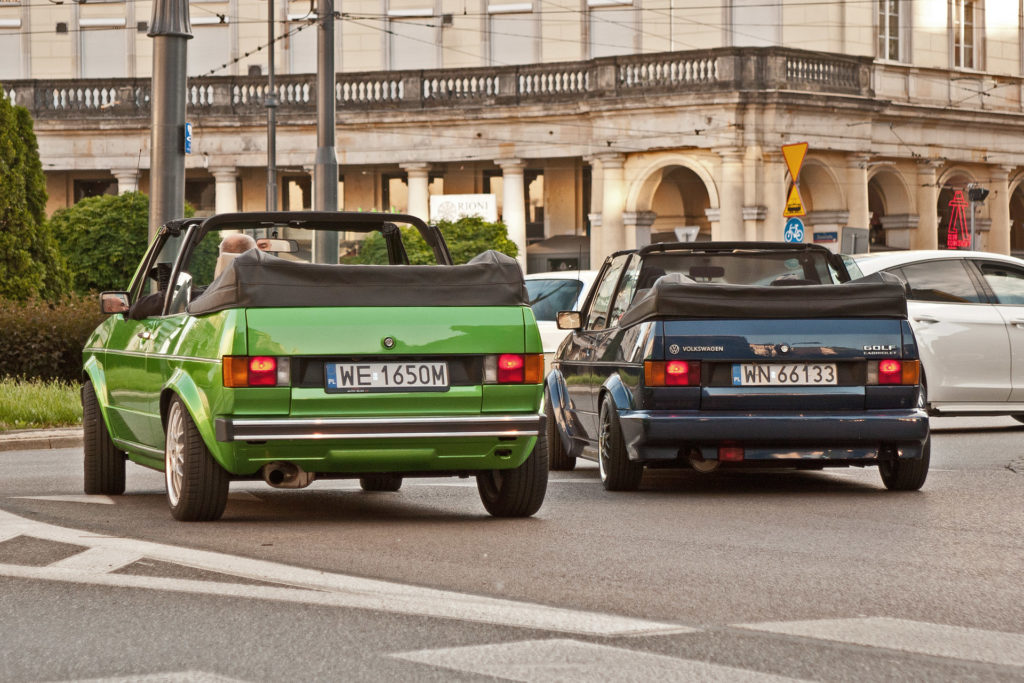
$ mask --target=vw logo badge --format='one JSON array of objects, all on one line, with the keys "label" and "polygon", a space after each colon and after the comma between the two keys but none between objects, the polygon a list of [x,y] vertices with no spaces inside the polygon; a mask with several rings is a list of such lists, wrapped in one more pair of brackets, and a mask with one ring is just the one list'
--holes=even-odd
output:
[{"label": "vw logo badge", "polygon": [[674,355],[679,353],[680,349],[679,345],[675,344],[671,344],[669,348],[669,352]]},{"label": "vw logo badge", "polygon": [[385,348],[390,349],[395,346],[395,339],[389,336],[384,338],[382,343]]}]

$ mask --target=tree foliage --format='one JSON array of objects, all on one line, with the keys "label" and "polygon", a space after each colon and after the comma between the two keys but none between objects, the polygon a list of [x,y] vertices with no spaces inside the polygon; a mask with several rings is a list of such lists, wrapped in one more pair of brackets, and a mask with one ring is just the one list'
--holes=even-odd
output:
[{"label": "tree foliage", "polygon": [[49,300],[57,300],[67,291],[68,277],[45,219],[47,192],[31,116],[26,108],[14,106],[0,94],[0,296],[17,300],[39,297]]},{"label": "tree foliage", "polygon": [[[465,263],[483,251],[492,249],[513,257],[517,256],[518,250],[516,244],[508,238],[506,226],[500,222],[488,222],[479,217],[465,217],[455,221],[441,221],[437,224],[449,247],[455,264]],[[414,227],[403,226],[401,230],[404,244],[411,264],[416,265],[435,264],[433,253]],[[380,233],[372,233],[364,240],[359,255],[351,262],[369,264],[387,264],[387,256],[386,245]]]},{"label": "tree foliage", "polygon": [[[70,272],[74,291],[83,294],[93,291],[125,289],[147,249],[149,205],[149,196],[140,192],[130,192],[119,195],[104,195],[86,198],[70,207],[56,211],[51,218],[50,223]],[[209,272],[207,281],[212,278],[213,263],[216,258],[216,244],[212,244],[213,254],[197,254],[196,258]],[[185,206],[186,217],[195,213],[190,206]],[[198,282],[199,273],[193,273]]]}]

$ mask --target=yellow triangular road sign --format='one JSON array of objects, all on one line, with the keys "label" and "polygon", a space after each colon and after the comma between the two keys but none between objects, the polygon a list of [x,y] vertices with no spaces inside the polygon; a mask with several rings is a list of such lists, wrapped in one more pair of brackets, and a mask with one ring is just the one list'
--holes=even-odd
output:
[{"label": "yellow triangular road sign", "polygon": [[799,143],[784,145],[781,147],[793,183],[797,182],[800,170],[806,153],[808,148],[808,143]]},{"label": "yellow triangular road sign", "polygon": [[793,184],[788,197],[783,215],[785,217],[796,217],[806,215],[805,209],[802,202],[797,186]]}]

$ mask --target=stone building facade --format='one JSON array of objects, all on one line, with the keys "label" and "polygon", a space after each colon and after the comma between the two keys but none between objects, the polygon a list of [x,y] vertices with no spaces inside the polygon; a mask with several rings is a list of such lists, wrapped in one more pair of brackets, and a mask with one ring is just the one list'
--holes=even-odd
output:
[{"label": "stone building facade", "polygon": [[[782,240],[784,207],[792,181],[781,151],[782,144],[809,143],[797,184],[805,205],[806,238],[842,248],[844,237],[870,235],[871,248],[944,248],[957,192],[980,186],[990,193],[974,210],[980,248],[1005,253],[1024,249],[1024,49],[1021,0],[855,0],[813,4],[800,0],[579,0],[570,6],[544,1],[498,4],[481,0],[360,0],[336,5],[336,86],[339,207],[351,210],[398,210],[429,218],[429,195],[494,193],[511,236],[521,245],[560,235],[587,236],[594,265],[610,252],[695,231],[698,239]],[[0,53],[21,58],[0,60],[3,95],[32,110],[53,211],[95,193],[149,188],[151,40],[145,35],[152,3],[133,0],[56,4],[0,0]],[[194,125],[193,150],[187,161],[187,198],[202,212],[265,209],[267,1],[192,1],[187,119]],[[311,208],[315,146],[315,17],[308,2],[276,1],[275,34],[279,208]]]}]

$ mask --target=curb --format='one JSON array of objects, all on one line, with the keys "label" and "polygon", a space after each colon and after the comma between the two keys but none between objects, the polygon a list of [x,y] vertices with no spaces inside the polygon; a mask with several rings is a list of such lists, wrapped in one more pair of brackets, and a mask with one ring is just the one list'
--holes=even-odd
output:
[{"label": "curb", "polygon": [[83,443],[82,427],[71,427],[73,428],[27,430],[18,430],[6,432],[0,432],[0,451],[51,449],[81,447]]}]

